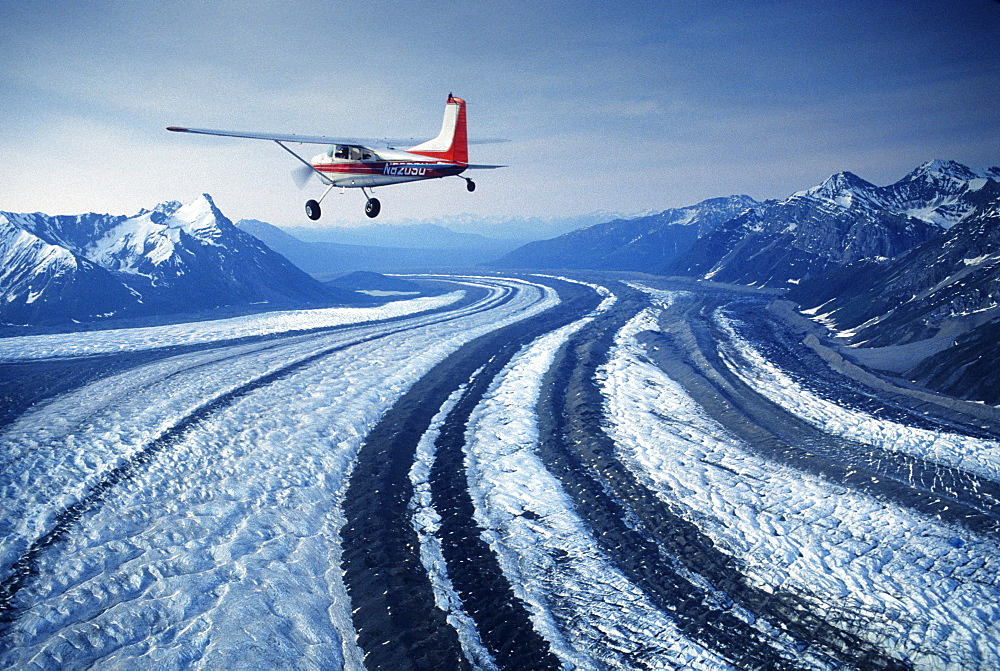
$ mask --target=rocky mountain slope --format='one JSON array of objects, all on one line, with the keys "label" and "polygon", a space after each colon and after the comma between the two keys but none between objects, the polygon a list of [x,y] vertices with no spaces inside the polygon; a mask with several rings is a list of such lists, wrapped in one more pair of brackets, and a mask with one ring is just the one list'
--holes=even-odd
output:
[{"label": "rocky mountain slope", "polygon": [[721,281],[773,287],[786,286],[864,259],[893,258],[918,245],[934,238],[969,215],[976,207],[978,191],[1000,176],[996,169],[977,172],[952,161],[929,161],[892,185],[878,187],[849,172],[837,173],[821,184],[794,194],[787,199],[762,203],[699,239],[670,269],[674,273]]},{"label": "rocky mountain slope", "polygon": [[1000,183],[991,179],[983,181],[981,187],[962,195],[962,216],[947,231],[893,259],[852,264],[836,272],[805,281],[789,294],[810,315],[828,325],[855,353],[854,357],[864,363],[902,374],[914,380],[954,395],[1000,402],[1000,370],[992,363],[1000,359],[1000,246]]},{"label": "rocky mountain slope", "polygon": [[666,210],[656,214],[630,219],[619,219],[586,227],[549,240],[531,242],[503,256],[491,265],[508,268],[629,270],[657,273],[664,271],[677,256],[684,253],[697,239],[757,203],[747,195],[710,199],[689,207]]}]

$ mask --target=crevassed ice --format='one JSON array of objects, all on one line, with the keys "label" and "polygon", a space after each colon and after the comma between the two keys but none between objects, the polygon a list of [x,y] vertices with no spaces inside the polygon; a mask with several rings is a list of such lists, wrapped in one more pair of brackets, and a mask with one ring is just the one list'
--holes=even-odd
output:
[{"label": "crevassed ice", "polygon": [[[559,298],[546,287],[517,281],[491,280],[493,284],[518,289],[512,300],[480,313],[468,308],[458,319],[422,325],[339,349],[202,417],[174,444],[158,453],[76,522],[71,533],[40,555],[38,573],[18,591],[18,618],[6,629],[0,667],[95,665],[104,668],[168,668],[198,664],[218,668],[278,668],[294,660],[301,668],[363,668],[340,568],[341,499],[358,449],[373,424],[418,378],[466,341],[554,305]],[[4,488],[22,516],[45,521],[53,512],[53,503],[27,493],[93,472],[115,456],[100,434],[89,436],[70,431],[75,441],[20,474],[28,480]],[[251,353],[201,368],[201,375],[155,377],[148,383],[166,394],[172,423],[186,416],[172,404],[205,393],[199,381],[245,365],[252,379],[262,369]],[[137,434],[117,447],[122,451],[141,445],[146,418],[127,405],[114,405],[102,411],[118,415],[114,423],[122,435]],[[47,411],[38,411],[20,425],[45,424]],[[316,348],[325,337],[335,342],[344,334],[324,334],[308,341]],[[12,507],[0,506],[8,527],[20,521],[9,519]],[[21,530],[44,531],[45,523]],[[32,537],[7,538],[15,545]]]},{"label": "crevassed ice", "polygon": [[607,401],[604,419],[625,463],[664,500],[680,511],[740,564],[750,583],[764,590],[794,592],[825,619],[922,668],[996,668],[1000,663],[1000,549],[995,542],[757,457],[702,410],[679,385],[646,360],[634,334],[656,328],[656,311],[646,310],[621,329],[601,378]]},{"label": "crevassed ice", "polygon": [[[562,343],[591,320],[591,316],[545,335],[523,349],[500,374],[470,417],[467,438],[467,468],[477,521],[487,530],[484,536],[498,556],[502,568],[518,596],[528,605],[533,624],[567,666],[580,669],[629,668],[629,654],[642,650],[643,660],[652,668],[725,668],[724,660],[688,639],[618,570],[600,548],[555,477],[548,472],[534,451],[539,436],[534,411],[544,375]],[[598,310],[609,308],[612,298],[607,298]]]},{"label": "crevassed ice", "polygon": [[717,310],[715,319],[725,332],[740,361],[736,361],[723,350],[723,359],[732,371],[763,395],[797,416],[828,433],[852,439],[889,451],[900,452],[942,465],[965,470],[994,481],[1000,481],[1000,443],[942,431],[934,431],[905,425],[860,411],[849,410],[820,397],[808,390],[767,359],[750,343],[738,334],[731,318]]}]

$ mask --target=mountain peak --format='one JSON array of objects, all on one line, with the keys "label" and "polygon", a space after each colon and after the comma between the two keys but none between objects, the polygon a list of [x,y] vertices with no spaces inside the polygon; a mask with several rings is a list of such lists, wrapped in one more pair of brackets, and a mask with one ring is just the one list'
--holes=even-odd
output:
[{"label": "mountain peak", "polygon": [[859,198],[866,201],[871,201],[874,193],[878,187],[851,172],[843,171],[830,176],[827,180],[816,186],[793,194],[793,197],[803,197],[831,201],[844,208],[850,208]]},{"label": "mountain peak", "polygon": [[190,203],[182,206],[173,213],[172,218],[179,226],[198,239],[208,244],[214,244],[222,234],[221,228],[234,225],[217,207],[209,194],[203,194]]},{"label": "mountain peak", "polygon": [[172,215],[184,205],[181,202],[176,200],[172,200],[168,201],[164,201],[153,208],[152,212],[159,212],[168,216]]},{"label": "mountain peak", "polygon": [[900,181],[909,181],[933,179],[939,180],[943,178],[964,182],[981,177],[979,173],[960,163],[950,160],[935,159],[924,163],[907,175]]},{"label": "mountain peak", "polygon": [[877,187],[873,184],[851,172],[847,171],[843,171],[834,174],[824,181],[821,186],[831,189],[835,188],[843,190],[848,189],[854,190],[861,189],[872,189]]}]

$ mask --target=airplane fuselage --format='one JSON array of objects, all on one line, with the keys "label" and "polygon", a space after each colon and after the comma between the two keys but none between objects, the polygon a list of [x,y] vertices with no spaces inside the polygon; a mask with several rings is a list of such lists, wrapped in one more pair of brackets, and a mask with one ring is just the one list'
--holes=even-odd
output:
[{"label": "airplane fuselage", "polygon": [[335,186],[346,187],[372,187],[458,175],[467,169],[467,164],[435,159],[399,150],[372,150],[365,147],[352,145],[333,145],[326,153],[315,156],[310,162],[312,166]]}]

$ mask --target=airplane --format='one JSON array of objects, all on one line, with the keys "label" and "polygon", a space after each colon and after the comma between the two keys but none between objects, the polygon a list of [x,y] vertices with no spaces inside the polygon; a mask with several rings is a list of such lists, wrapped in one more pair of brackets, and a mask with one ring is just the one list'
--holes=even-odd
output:
[{"label": "airplane", "polygon": [[[410,142],[403,140],[348,138],[232,131],[169,126],[168,131],[274,141],[306,166],[305,176],[317,175],[328,188],[318,200],[309,199],[304,206],[310,220],[318,220],[321,215],[320,203],[334,187],[360,188],[367,199],[364,213],[371,218],[377,217],[381,208],[380,200],[368,194],[368,189],[378,186],[453,176],[459,176],[466,181],[467,190],[472,193],[476,187],[474,181],[460,174],[469,169],[493,169],[507,166],[469,164],[468,159],[468,145],[465,100],[448,95],[441,130],[437,137],[402,151],[391,145]],[[307,160],[284,143],[317,144],[329,145],[328,150]],[[387,144],[386,149],[374,149],[370,145]],[[501,142],[504,140],[480,140],[471,143]]]}]

